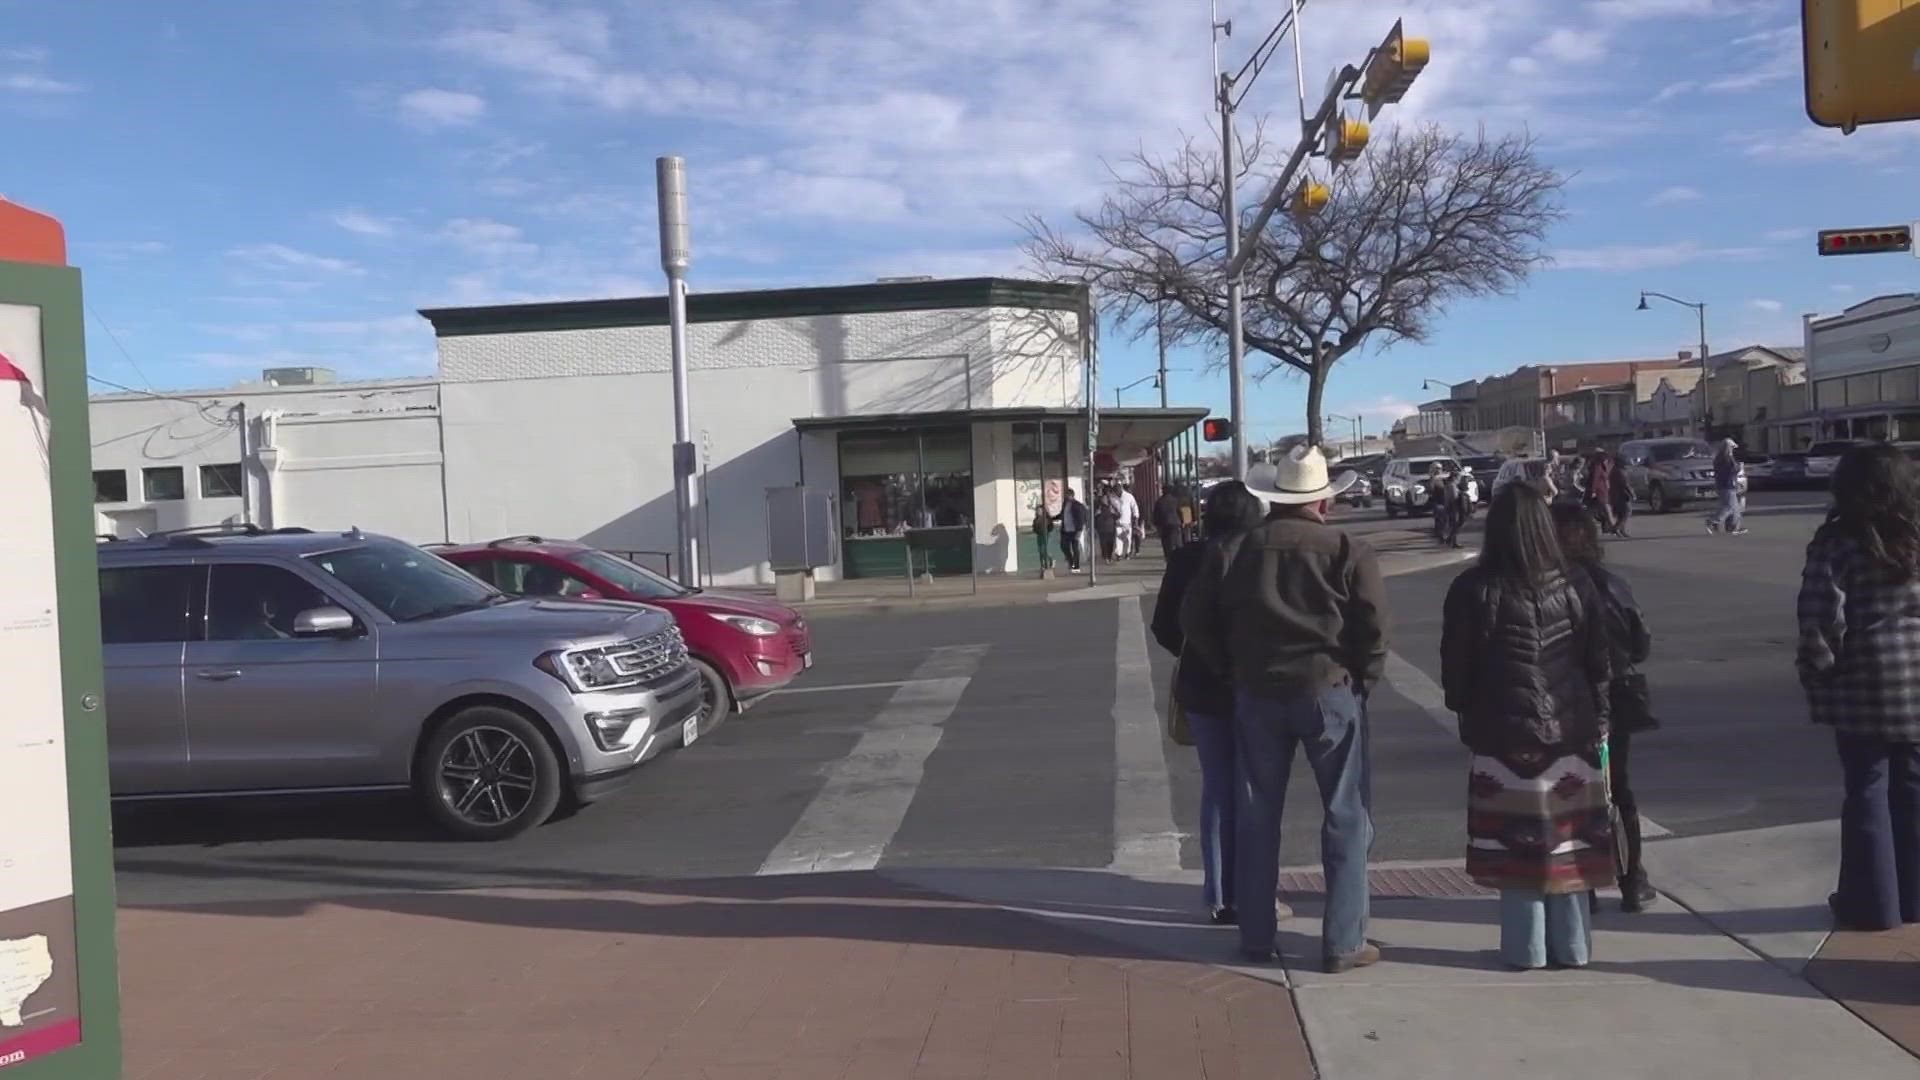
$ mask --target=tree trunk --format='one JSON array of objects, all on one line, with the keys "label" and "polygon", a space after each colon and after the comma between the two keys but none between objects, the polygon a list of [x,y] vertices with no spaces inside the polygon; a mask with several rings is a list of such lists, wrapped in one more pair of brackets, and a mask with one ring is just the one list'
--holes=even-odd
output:
[{"label": "tree trunk", "polygon": [[1313,446],[1325,448],[1323,425],[1323,398],[1325,382],[1329,365],[1317,364],[1309,375],[1306,406],[1308,443]]}]

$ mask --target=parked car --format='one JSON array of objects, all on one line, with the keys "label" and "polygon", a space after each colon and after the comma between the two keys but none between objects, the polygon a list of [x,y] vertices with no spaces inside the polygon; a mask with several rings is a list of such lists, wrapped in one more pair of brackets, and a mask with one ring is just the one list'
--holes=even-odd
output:
[{"label": "parked car", "polygon": [[182,530],[130,541],[103,540],[98,551],[112,792],[118,799],[411,789],[430,815],[454,836],[488,841],[517,835],[547,820],[564,801],[587,804],[621,786],[642,762],[681,740],[700,709],[701,681],[671,616],[647,605],[513,599],[416,546],[376,534],[246,529]]},{"label": "parked car", "polygon": [[[1355,470],[1355,482],[1337,497],[1339,502],[1359,508],[1370,508],[1374,500],[1374,487],[1373,482],[1366,473]],[[1337,465],[1333,467],[1336,476],[1348,471]]]},{"label": "parked car", "polygon": [[1765,487],[1770,484],[1773,474],[1773,461],[1770,455],[1746,449],[1741,447],[1734,452],[1743,469],[1750,484],[1756,487]]},{"label": "parked car", "polygon": [[[1385,468],[1383,486],[1383,500],[1387,517],[1430,513],[1427,479],[1434,464],[1439,464],[1444,472],[1458,472],[1462,466],[1456,459],[1442,456],[1395,458]],[[1469,495],[1477,501],[1479,494],[1477,481],[1468,473]]]},{"label": "parked car", "polygon": [[1806,486],[1809,482],[1806,467],[1806,454],[1802,452],[1783,452],[1771,455],[1771,465],[1765,486],[1779,488]]},{"label": "parked car", "polygon": [[508,594],[642,602],[662,608],[675,618],[703,683],[700,723],[688,729],[694,739],[718,725],[727,715],[788,684],[814,663],[809,630],[805,619],[790,607],[758,597],[685,587],[622,557],[575,542],[520,535],[480,544],[435,547],[436,553]]},{"label": "parked car", "polygon": [[[1713,499],[1716,495],[1713,469],[1714,447],[1706,441],[1696,438],[1677,436],[1631,441],[1622,444],[1619,452],[1627,464],[1629,484],[1634,497],[1643,501],[1656,514],[1678,509],[1691,500]],[[1736,481],[1737,491],[1745,496],[1749,481],[1743,468]]]},{"label": "parked car", "polygon": [[1806,452],[1806,475],[1809,480],[1827,481],[1831,476],[1841,456],[1849,449],[1864,444],[1866,440],[1830,440],[1813,444]]},{"label": "parked car", "polygon": [[1461,465],[1473,473],[1477,489],[1477,501],[1483,503],[1491,502],[1493,482],[1506,459],[1500,455],[1485,455],[1461,459]]}]

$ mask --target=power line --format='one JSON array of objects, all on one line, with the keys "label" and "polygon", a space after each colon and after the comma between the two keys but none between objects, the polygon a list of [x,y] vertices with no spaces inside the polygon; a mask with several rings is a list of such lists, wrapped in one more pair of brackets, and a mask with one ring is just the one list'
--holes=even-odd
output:
[{"label": "power line", "polygon": [[88,309],[94,320],[108,336],[128,364],[150,389],[154,383],[131,355],[112,328],[98,313],[97,305],[89,304]]}]

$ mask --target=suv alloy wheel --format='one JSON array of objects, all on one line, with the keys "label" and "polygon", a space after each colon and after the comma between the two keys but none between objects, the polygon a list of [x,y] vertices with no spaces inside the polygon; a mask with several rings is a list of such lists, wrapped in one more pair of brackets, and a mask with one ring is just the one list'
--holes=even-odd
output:
[{"label": "suv alloy wheel", "polygon": [[425,808],[444,828],[466,839],[499,840],[517,836],[547,821],[561,801],[562,779],[558,759],[540,731],[517,712],[494,706],[475,706],[460,711],[436,729],[423,748],[417,782]]}]

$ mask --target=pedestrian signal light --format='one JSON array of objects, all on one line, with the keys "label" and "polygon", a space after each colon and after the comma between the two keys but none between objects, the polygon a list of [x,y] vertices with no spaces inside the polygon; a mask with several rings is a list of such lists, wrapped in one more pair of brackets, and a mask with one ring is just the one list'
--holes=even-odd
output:
[{"label": "pedestrian signal light", "polygon": [[1808,116],[1817,124],[1851,133],[1858,125],[1920,119],[1920,0],[1802,0],[1805,101]]},{"label": "pedestrian signal light", "polygon": [[1405,37],[1402,22],[1397,21],[1388,36],[1374,52],[1361,78],[1361,96],[1376,116],[1381,106],[1400,102],[1430,59],[1430,44],[1427,39]]},{"label": "pedestrian signal light", "polygon": [[1913,251],[1912,227],[1903,225],[1883,228],[1824,230],[1818,233],[1818,251],[1821,256],[1901,252]]},{"label": "pedestrian signal light", "polygon": [[1336,165],[1357,159],[1365,151],[1370,135],[1368,124],[1362,120],[1337,114],[1328,126],[1324,153]]},{"label": "pedestrian signal light", "polygon": [[1296,191],[1292,201],[1292,212],[1299,217],[1306,217],[1318,213],[1330,202],[1331,192],[1328,186],[1309,180],[1304,180]]},{"label": "pedestrian signal light", "polygon": [[1224,418],[1209,418],[1203,421],[1202,428],[1203,439],[1208,442],[1221,442],[1230,440],[1233,436],[1234,428],[1231,420]]}]

